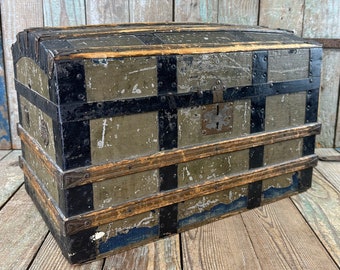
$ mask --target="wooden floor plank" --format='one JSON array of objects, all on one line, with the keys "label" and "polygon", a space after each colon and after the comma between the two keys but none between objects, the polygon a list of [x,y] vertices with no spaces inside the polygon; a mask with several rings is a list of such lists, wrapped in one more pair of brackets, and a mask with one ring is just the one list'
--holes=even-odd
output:
[{"label": "wooden floor plank", "polygon": [[21,151],[12,151],[12,152],[5,157],[5,158],[0,161],[1,176],[0,177],[0,209],[4,204],[22,184],[24,180],[23,174],[19,166],[18,157],[21,153]]},{"label": "wooden floor plank", "polygon": [[242,216],[258,258],[262,269],[280,270],[283,269],[339,269],[336,265],[294,205],[289,198],[243,213]]},{"label": "wooden floor plank", "polygon": [[41,248],[38,253],[30,267],[29,270],[38,270],[42,269],[57,270],[101,270],[103,265],[103,260],[99,260],[94,262],[80,265],[73,265],[69,264],[62,254],[53,236],[49,233]]},{"label": "wooden floor plank", "polygon": [[331,183],[340,193],[340,162],[320,161],[318,163],[317,169],[328,182]]},{"label": "wooden floor plank", "polygon": [[10,150],[0,150],[0,161],[7,155],[10,153]]},{"label": "wooden floor plank", "polygon": [[22,186],[14,195],[8,203],[4,206],[0,212],[0,226],[1,230],[0,239],[0,269],[26,269],[46,236],[48,230],[33,203]]},{"label": "wooden floor plank", "polygon": [[186,270],[190,269],[194,270],[199,269],[209,269],[214,270],[221,269],[225,270],[230,269],[261,269],[259,263],[243,222],[240,215],[235,215],[201,227],[182,233],[183,267]]},{"label": "wooden floor plank", "polygon": [[319,161],[317,168],[317,169],[324,177],[329,182],[339,191],[340,191],[340,153],[334,149],[332,148],[318,148],[317,147],[316,152],[321,158],[330,158],[330,160],[332,160],[332,157],[338,159],[337,161],[324,161]]},{"label": "wooden floor plank", "polygon": [[105,262],[103,270],[126,270],[124,269],[135,270],[143,269],[152,270],[165,270],[167,269],[172,270],[181,269],[180,256],[180,250],[179,237],[180,236],[176,235],[171,237],[160,240],[128,251],[108,257]]},{"label": "wooden floor plank", "polygon": [[292,197],[293,201],[318,237],[322,243],[327,249],[340,269],[340,219],[339,215],[340,205],[340,193],[324,179],[318,171],[314,171],[312,188],[308,190],[308,191]]}]

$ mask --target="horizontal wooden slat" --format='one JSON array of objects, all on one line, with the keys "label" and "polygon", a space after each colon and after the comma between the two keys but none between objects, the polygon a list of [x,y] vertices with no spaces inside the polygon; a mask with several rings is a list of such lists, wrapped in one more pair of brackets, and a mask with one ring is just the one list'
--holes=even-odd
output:
[{"label": "horizontal wooden slat", "polygon": [[265,42],[249,42],[243,43],[239,42],[224,44],[215,43],[205,44],[201,48],[192,44],[160,45],[137,46],[120,48],[119,51],[112,51],[111,47],[106,49],[100,48],[92,48],[87,49],[82,52],[78,50],[66,50],[55,54],[54,57],[56,61],[71,59],[85,59],[108,58],[133,57],[163,55],[189,55],[196,54],[219,53],[225,53],[247,51],[270,50],[297,49],[304,49],[308,48],[319,47],[319,45],[304,43],[285,43],[274,41],[269,41]]},{"label": "horizontal wooden slat", "polygon": [[245,185],[254,182],[306,169],[315,166],[317,162],[317,155],[311,155],[294,160],[260,168],[251,170],[241,173],[227,176],[203,183],[205,184],[191,186],[158,193],[159,194],[141,199],[132,201],[116,206],[97,211],[90,212],[65,219],[65,224],[66,234],[73,234],[83,230],[105,224],[149,211],[184,201],[214,193],[215,192],[229,189],[235,187]]},{"label": "horizontal wooden slat", "polygon": [[81,26],[40,28],[32,28],[27,31],[29,33],[35,32],[36,38],[41,41],[52,39],[59,39],[76,38],[96,36],[102,36],[116,34],[134,34],[148,32],[155,32],[159,33],[166,32],[191,32],[214,31],[238,31],[253,32],[276,33],[291,33],[290,31],[278,30],[253,26],[228,25],[218,24],[196,23],[130,23],[128,24],[114,24],[92,25]]},{"label": "horizontal wooden slat", "polygon": [[42,148],[39,144],[33,137],[29,135],[25,129],[19,124],[17,126],[17,132],[23,144],[25,144],[34,154],[45,167],[50,174],[55,178],[55,180],[60,182],[60,178],[62,173],[62,171],[54,162]]},{"label": "horizontal wooden slat", "polygon": [[160,152],[153,155],[127,160],[123,160],[118,162],[84,168],[67,172],[63,176],[63,187],[66,188],[107,180],[117,177],[155,169],[166,166],[182,163],[213,156],[243,150],[262,145],[272,144],[284,141],[291,140],[313,135],[319,134],[321,126],[322,125],[315,123],[297,127],[276,131],[259,133],[249,136],[241,137],[225,141],[220,141],[212,144],[200,145],[193,147]]},{"label": "horizontal wooden slat", "polygon": [[166,166],[182,163],[213,156],[247,149],[253,147],[270,144],[301,138],[308,136],[319,134],[322,124],[314,123],[292,128],[276,131],[259,133],[249,136],[241,137],[225,141],[221,141],[214,143],[160,152],[152,155],[135,158],[112,163],[107,163],[102,165],[85,167],[64,172],[50,160],[44,151],[34,139],[18,124],[18,133],[23,143],[33,151],[36,156],[46,167],[56,179],[59,183],[60,187],[66,189],[81,185],[103,181],[118,177],[155,169]]},{"label": "horizontal wooden slat", "polygon": [[52,200],[47,191],[42,184],[37,178],[36,176],[24,159],[20,158],[20,166],[22,169],[26,178],[25,182],[27,191],[35,202],[38,208],[49,221],[49,222],[53,227],[55,232],[59,235],[63,235],[63,225],[65,218],[63,214],[60,210],[56,205],[56,202]]}]

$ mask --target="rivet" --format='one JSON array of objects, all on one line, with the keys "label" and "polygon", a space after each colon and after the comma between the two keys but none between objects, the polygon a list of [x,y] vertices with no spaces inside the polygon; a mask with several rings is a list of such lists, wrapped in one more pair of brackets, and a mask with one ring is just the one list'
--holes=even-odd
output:
[{"label": "rivet", "polygon": [[82,80],[83,77],[82,74],[78,73],[76,76],[77,81],[78,80]]},{"label": "rivet", "polygon": [[162,103],[166,102],[166,96],[161,96],[160,100],[161,100]]},{"label": "rivet", "polygon": [[85,99],[85,95],[83,94],[78,94],[78,96],[77,96],[79,100],[84,100]]}]

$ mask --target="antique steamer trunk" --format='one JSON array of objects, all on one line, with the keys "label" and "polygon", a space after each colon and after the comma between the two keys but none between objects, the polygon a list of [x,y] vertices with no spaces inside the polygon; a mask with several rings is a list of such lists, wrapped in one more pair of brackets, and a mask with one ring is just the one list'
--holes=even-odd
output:
[{"label": "antique steamer trunk", "polygon": [[24,172],[26,187],[68,260],[74,264],[98,258],[196,227],[211,221],[274,201],[308,189],[311,185],[312,170],[318,160],[314,153],[315,137],[321,130],[317,121],[318,97],[322,48],[316,44],[308,43],[287,31],[209,24],[173,24],[158,24],[108,25],[64,28],[46,28],[30,29],[19,33],[13,51],[20,116],[18,132],[22,141],[23,154],[20,163]]}]

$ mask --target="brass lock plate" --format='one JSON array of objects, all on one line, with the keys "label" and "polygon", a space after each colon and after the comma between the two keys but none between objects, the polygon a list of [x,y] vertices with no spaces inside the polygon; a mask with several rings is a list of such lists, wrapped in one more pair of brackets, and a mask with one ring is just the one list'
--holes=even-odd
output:
[{"label": "brass lock plate", "polygon": [[225,132],[229,132],[232,130],[233,122],[233,102],[228,102],[224,103],[216,103],[208,105],[202,107],[202,135],[209,135],[221,133]]}]

